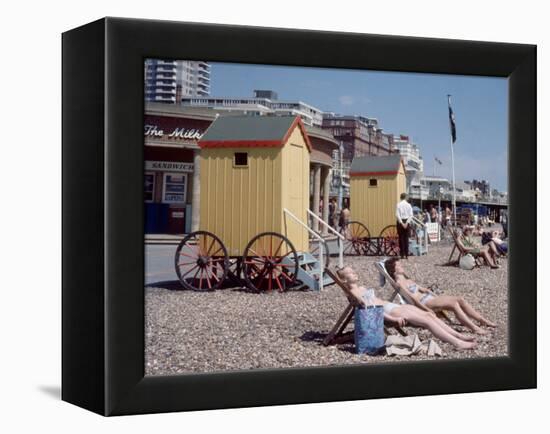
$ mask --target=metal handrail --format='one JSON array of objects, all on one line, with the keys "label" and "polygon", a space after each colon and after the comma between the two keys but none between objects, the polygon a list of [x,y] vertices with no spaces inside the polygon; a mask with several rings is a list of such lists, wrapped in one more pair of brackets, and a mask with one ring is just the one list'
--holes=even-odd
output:
[{"label": "metal handrail", "polygon": [[[288,215],[293,218],[296,222],[306,229],[309,233],[319,240],[320,256],[320,267],[321,273],[319,277],[320,289],[322,291],[324,287],[323,280],[325,267],[324,266],[324,248],[323,244],[324,240],[318,233],[314,231],[307,225],[303,223],[300,219],[287,209],[283,207],[283,213],[285,217],[285,233],[286,231],[286,216]],[[284,234],[287,235],[287,233]]]},{"label": "metal handrail", "polygon": [[310,210],[308,208],[307,210],[308,214],[313,217],[320,223],[325,226],[328,230],[338,237],[339,259],[339,267],[343,269],[343,241],[346,239],[341,234],[334,229],[326,222],[321,218]]},{"label": "metal handrail", "polygon": [[427,228],[426,224],[413,215],[411,221],[422,228],[423,228],[424,236],[424,246],[426,250],[426,254],[428,251],[428,239]]}]

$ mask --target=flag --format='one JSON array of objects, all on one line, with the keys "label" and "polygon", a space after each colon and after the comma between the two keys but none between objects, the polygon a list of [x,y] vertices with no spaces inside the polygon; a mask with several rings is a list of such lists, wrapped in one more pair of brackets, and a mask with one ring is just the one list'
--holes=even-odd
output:
[{"label": "flag", "polygon": [[451,97],[452,96],[448,95],[448,100],[449,118],[451,131],[452,141],[453,145],[456,141],[456,129],[455,118],[451,105]]},{"label": "flag", "polygon": [[434,157],[436,163],[439,163],[437,164],[442,165],[442,161],[436,157]]}]

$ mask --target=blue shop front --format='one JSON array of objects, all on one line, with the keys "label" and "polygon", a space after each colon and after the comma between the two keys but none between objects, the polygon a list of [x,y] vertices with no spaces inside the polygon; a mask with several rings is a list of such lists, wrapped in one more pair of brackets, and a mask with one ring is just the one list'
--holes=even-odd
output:
[{"label": "blue shop front", "polygon": [[194,169],[198,164],[200,152],[197,142],[213,119],[209,116],[193,116],[175,107],[168,107],[162,104],[147,105],[144,122],[144,180],[145,234],[182,234],[191,232],[194,203],[199,197],[198,191],[199,183]]}]

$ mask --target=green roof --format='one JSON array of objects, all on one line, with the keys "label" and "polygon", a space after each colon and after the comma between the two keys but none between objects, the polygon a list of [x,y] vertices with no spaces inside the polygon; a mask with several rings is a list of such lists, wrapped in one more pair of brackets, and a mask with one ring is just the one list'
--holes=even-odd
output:
[{"label": "green roof", "polygon": [[382,156],[368,156],[356,158],[353,159],[350,170],[351,175],[360,173],[362,174],[386,172],[398,172],[400,167],[401,157],[398,153],[394,155]]},{"label": "green roof", "polygon": [[207,130],[199,142],[220,141],[281,141],[286,135],[296,118],[295,116],[219,116],[211,125]]}]

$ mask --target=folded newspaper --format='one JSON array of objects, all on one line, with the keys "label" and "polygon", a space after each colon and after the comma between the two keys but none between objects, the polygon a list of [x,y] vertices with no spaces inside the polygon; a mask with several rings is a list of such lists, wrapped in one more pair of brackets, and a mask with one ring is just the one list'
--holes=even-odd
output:
[{"label": "folded newspaper", "polygon": [[437,343],[434,340],[430,339],[428,341],[422,342],[416,334],[407,336],[391,335],[387,337],[385,344],[386,352],[388,356],[397,355],[409,355],[426,354],[429,356],[442,356],[443,354],[441,349]]}]

